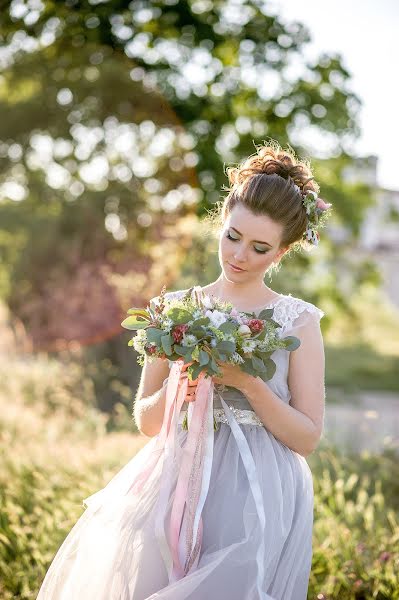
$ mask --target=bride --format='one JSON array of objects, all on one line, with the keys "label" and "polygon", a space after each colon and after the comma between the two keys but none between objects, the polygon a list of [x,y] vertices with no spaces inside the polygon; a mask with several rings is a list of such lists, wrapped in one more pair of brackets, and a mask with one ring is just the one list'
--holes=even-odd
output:
[{"label": "bride", "polygon": [[[160,523],[158,502],[161,489],[169,489],[169,508],[172,501],[187,432],[181,425],[190,402],[195,402],[196,381],[188,381],[187,393],[177,427],[175,452],[169,471],[162,469],[163,461],[159,460],[139,494],[132,493],[132,486],[157,449],[157,441],[163,420],[170,363],[161,359],[145,361],[133,413],[139,430],[151,439],[103,488],[84,500],[86,509],[61,546],[48,570],[39,592],[38,600],[202,600],[206,598],[222,600],[306,600],[312,557],[313,481],[306,457],[316,449],[323,430],[324,408],[324,350],[319,321],[325,313],[312,303],[291,295],[278,294],[264,284],[265,275],[288,251],[316,246],[320,239],[318,229],[330,206],[318,197],[318,187],[308,165],[298,160],[291,151],[282,150],[276,142],[260,147],[240,165],[227,170],[231,188],[216,214],[219,237],[220,277],[204,287],[195,286],[198,292],[231,302],[236,309],[257,314],[266,307],[274,309],[273,317],[280,325],[279,336],[296,335],[302,343],[294,352],[277,349],[271,356],[277,367],[273,378],[266,382],[243,371],[236,365],[220,363],[222,377],[214,377],[214,415],[220,426],[214,433],[212,461],[209,487],[202,511],[202,540],[197,562],[181,577],[173,576],[165,560],[159,537]],[[166,293],[166,298],[182,297],[187,290]],[[188,373],[183,369],[178,385],[183,385]]]}]

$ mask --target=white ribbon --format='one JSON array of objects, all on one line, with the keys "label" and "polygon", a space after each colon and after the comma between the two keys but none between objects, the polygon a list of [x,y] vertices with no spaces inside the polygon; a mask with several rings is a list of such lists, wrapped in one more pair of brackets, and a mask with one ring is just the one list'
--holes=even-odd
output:
[{"label": "white ribbon", "polygon": [[249,482],[250,487],[255,503],[257,513],[259,518],[261,530],[261,543],[258,548],[256,557],[258,569],[257,580],[257,586],[260,599],[265,594],[262,590],[264,582],[264,570],[265,544],[264,540],[266,519],[262,494],[257,474],[255,463],[252,454],[245,436],[237,422],[232,412],[218,391],[219,396],[227,418],[233,435],[236,441],[246,472]]}]

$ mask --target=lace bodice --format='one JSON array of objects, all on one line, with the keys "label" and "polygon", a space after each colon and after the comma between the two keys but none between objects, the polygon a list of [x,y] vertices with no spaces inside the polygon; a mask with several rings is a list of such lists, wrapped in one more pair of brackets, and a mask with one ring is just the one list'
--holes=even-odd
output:
[{"label": "lace bodice", "polygon": [[[315,305],[300,298],[282,294],[277,298],[254,313],[258,316],[263,308],[273,308],[272,318],[281,325],[277,332],[280,338],[292,335],[301,338],[301,329],[312,319],[319,321],[326,314]],[[214,403],[214,415],[217,421],[227,422],[219,395],[222,395],[223,399],[233,411],[236,419],[239,423],[262,425],[244,394],[235,388],[218,384],[215,386]],[[291,395],[288,385],[289,357],[291,353],[283,349],[278,349],[270,356],[276,364],[276,370],[274,376],[266,382],[270,389],[284,401],[289,403]],[[166,298],[177,298],[184,295],[188,289],[166,293]],[[182,408],[183,414],[187,409],[188,403],[184,403]]]}]

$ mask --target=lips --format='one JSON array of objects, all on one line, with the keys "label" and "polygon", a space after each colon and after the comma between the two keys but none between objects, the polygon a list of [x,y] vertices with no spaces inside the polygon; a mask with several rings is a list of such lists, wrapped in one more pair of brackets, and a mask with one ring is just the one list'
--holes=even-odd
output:
[{"label": "lips", "polygon": [[244,269],[242,269],[230,263],[228,263],[230,267],[231,266],[234,270],[239,271],[244,271]]}]

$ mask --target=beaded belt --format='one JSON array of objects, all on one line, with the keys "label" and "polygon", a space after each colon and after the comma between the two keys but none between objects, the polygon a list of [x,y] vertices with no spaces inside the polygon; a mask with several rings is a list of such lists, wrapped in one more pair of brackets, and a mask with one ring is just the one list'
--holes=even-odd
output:
[{"label": "beaded belt", "polygon": [[[232,411],[235,417],[236,421],[240,424],[249,424],[253,425],[264,426],[262,422],[258,417],[254,411],[250,410],[243,409],[239,409],[233,406],[234,405],[229,405],[229,407]],[[228,424],[228,420],[225,413],[223,408],[221,409],[213,409],[214,418],[218,422]],[[179,415],[179,424],[182,424],[187,410],[182,410]]]}]

